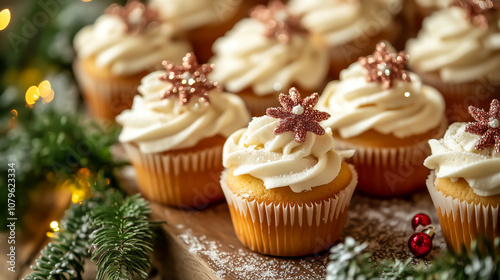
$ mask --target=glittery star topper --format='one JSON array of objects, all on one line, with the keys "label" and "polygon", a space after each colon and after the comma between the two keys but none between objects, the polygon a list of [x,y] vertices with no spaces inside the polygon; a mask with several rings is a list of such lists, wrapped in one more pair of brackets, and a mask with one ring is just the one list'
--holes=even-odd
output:
[{"label": "glittery star topper", "polygon": [[492,0],[454,0],[449,6],[457,6],[465,10],[465,16],[467,20],[477,25],[483,29],[488,29],[489,23],[488,19],[491,14],[500,12],[500,2]]},{"label": "glittery star topper", "polygon": [[264,24],[266,28],[265,36],[270,38],[274,37],[281,43],[287,43],[295,33],[307,33],[307,31],[300,23],[302,16],[291,14],[286,5],[279,1],[272,1],[267,8],[265,5],[259,5],[252,9],[250,13],[251,17],[256,19]]},{"label": "glittery star topper", "polygon": [[125,6],[123,7],[117,4],[112,4],[106,9],[106,13],[109,14],[115,15],[121,18],[126,25],[126,32],[133,35],[140,34],[144,32],[151,24],[156,22],[160,22],[159,16],[157,11],[148,7],[142,3],[136,0],[132,0],[127,2]]},{"label": "glittery star topper", "polygon": [[206,64],[198,65],[196,58],[195,53],[187,53],[183,59],[182,65],[176,65],[173,63],[166,61],[162,62],[167,72],[167,73],[160,75],[159,79],[170,83],[171,84],[161,96],[162,99],[174,96],[178,97],[180,105],[186,105],[193,96],[197,96],[206,103],[210,102],[208,95],[210,91],[215,90],[219,91],[223,88],[216,82],[209,81],[207,75],[215,68],[214,64]]},{"label": "glittery star topper", "polygon": [[465,131],[471,133],[476,134],[481,136],[475,146],[476,150],[483,150],[489,146],[494,145],[496,153],[500,153],[500,103],[497,99],[493,99],[491,103],[489,112],[485,112],[484,110],[471,106],[468,107],[469,112],[476,121],[477,122],[470,122],[466,127]]},{"label": "glittery star topper", "polygon": [[266,109],[266,114],[271,117],[281,119],[280,123],[274,128],[274,133],[278,135],[288,131],[294,132],[294,137],[296,142],[300,143],[304,142],[308,131],[312,132],[318,135],[323,135],[325,132],[324,128],[317,123],[327,119],[331,116],[327,113],[313,109],[317,102],[319,97],[318,93],[314,93],[303,100],[302,99],[300,94],[296,88],[292,87],[289,91],[289,95],[279,94],[279,101],[282,107],[270,108]]},{"label": "glittery star topper", "polygon": [[378,82],[382,83],[383,88],[386,89],[392,88],[394,80],[398,79],[407,82],[411,82],[410,77],[404,69],[405,64],[408,59],[408,55],[404,52],[400,52],[399,54],[391,53],[388,51],[385,43],[382,42],[376,45],[376,50],[372,56],[362,57],[358,59],[359,63],[367,70],[366,78],[367,82]]}]

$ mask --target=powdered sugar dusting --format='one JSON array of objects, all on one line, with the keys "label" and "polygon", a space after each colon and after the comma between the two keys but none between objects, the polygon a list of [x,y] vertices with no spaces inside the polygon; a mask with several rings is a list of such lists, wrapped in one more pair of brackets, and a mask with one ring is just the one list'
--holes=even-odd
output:
[{"label": "powdered sugar dusting", "polygon": [[190,228],[183,233],[177,236],[188,246],[188,252],[208,257],[208,260],[213,269],[216,276],[221,279],[231,276],[232,279],[295,279],[299,280],[303,279],[324,278],[326,274],[326,255],[302,258],[279,258],[261,255],[250,251],[246,249],[230,250],[236,246],[229,244],[223,244],[218,241],[208,240],[205,235],[196,237]]}]

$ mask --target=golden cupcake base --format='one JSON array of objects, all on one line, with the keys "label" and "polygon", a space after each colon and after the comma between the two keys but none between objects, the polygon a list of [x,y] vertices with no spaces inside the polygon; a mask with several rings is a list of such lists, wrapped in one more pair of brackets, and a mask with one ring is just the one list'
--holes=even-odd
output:
[{"label": "golden cupcake base", "polygon": [[447,178],[436,178],[434,171],[432,171],[427,180],[427,187],[436,209],[444,238],[449,249],[457,253],[463,253],[463,247],[469,254],[471,242],[479,237],[484,237],[490,244],[494,244],[494,239],[500,236],[500,217],[498,213],[500,205],[500,195],[485,197],[481,197],[475,194],[465,180],[461,178],[456,182],[452,182]]},{"label": "golden cupcake base", "polygon": [[231,170],[224,171],[221,180],[221,185],[228,203],[230,214],[237,237],[248,248],[259,253],[276,256],[301,256],[320,253],[329,247],[341,237],[346,219],[350,200],[357,183],[357,174],[353,167],[343,163],[341,171],[335,180],[328,184],[313,188],[310,192],[294,193],[287,187],[272,189],[265,189],[261,180],[248,175],[233,176]]},{"label": "golden cupcake base", "polygon": [[219,183],[221,171],[223,170],[222,161],[222,149],[225,138],[221,136],[215,136],[203,140],[194,147],[178,150],[168,151],[160,153],[146,154],[142,153],[137,145],[128,143],[124,143],[124,147],[136,172],[136,177],[139,188],[141,192],[147,199],[161,204],[178,207],[202,209],[212,203],[222,200],[224,197]]}]

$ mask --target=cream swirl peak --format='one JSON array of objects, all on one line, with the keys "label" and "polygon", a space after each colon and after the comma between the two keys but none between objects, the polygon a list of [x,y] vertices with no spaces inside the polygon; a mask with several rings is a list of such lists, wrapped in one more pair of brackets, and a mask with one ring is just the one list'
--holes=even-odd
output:
[{"label": "cream swirl peak", "polygon": [[466,11],[458,7],[451,7],[437,11],[423,21],[423,26],[416,38],[408,41],[406,49],[410,55],[409,66],[417,72],[437,74],[444,82],[461,83],[470,82],[485,78],[489,81],[500,81],[500,12],[495,13],[490,16],[488,29],[484,29],[466,19]]},{"label": "cream swirl peak", "polygon": [[242,4],[243,1],[233,1],[207,0],[150,0],[149,5],[159,10],[160,18],[170,22],[174,25],[176,30],[187,31],[207,25],[223,22],[231,18],[238,10]]},{"label": "cream swirl peak", "polygon": [[[154,25],[143,17],[152,18],[152,11],[146,12],[138,6],[133,10],[120,11],[109,14],[105,14],[99,17],[93,25],[87,26],[78,32],[74,40],[74,45],[79,59],[94,59],[97,67],[109,69],[112,74],[118,76],[124,76],[136,74],[146,71],[161,65],[158,62],[166,59],[179,62],[183,55],[192,49],[188,42],[173,40],[173,29],[171,25],[166,22],[154,22]],[[131,19],[134,24],[122,20],[124,16]],[[115,6],[112,10],[121,9]],[[121,16],[115,13],[123,14]]]},{"label": "cream swirl peak", "polygon": [[392,134],[399,138],[403,138],[424,133],[439,126],[444,116],[445,104],[442,96],[436,89],[422,84],[421,79],[414,73],[408,73],[412,82],[394,81],[392,88],[384,89],[380,83],[366,81],[366,70],[357,61],[341,72],[339,81],[332,81],[327,85],[316,106],[320,110],[331,113],[331,118],[323,122],[322,125],[337,130],[342,138],[354,137],[372,129],[383,134]]},{"label": "cream swirl peak", "polygon": [[313,33],[319,35],[328,46],[339,46],[361,37],[365,41],[367,36],[373,36],[387,28],[393,21],[393,16],[399,13],[402,7],[402,0],[294,0],[290,0],[288,5],[293,12],[303,15],[302,21],[304,26]]},{"label": "cream swirl peak", "polygon": [[295,141],[293,133],[284,133],[277,135],[273,132],[279,124],[280,120],[266,115],[258,118],[253,118],[248,127],[237,131],[229,137],[224,146],[223,153],[223,165],[227,168],[232,168],[235,176],[247,174],[262,180],[264,185],[268,189],[289,186],[295,192],[309,191],[313,187],[327,184],[336,178],[339,172],[343,158],[351,157],[355,151],[335,151],[331,130],[327,128],[325,134],[319,136],[309,132],[303,144]]},{"label": "cream swirl peak", "polygon": [[466,132],[467,123],[454,123],[450,125],[443,138],[439,140],[433,139],[428,141],[433,153],[425,160],[424,165],[430,169],[435,169],[437,178],[448,178],[455,180],[462,178],[466,180],[474,192],[480,196],[490,196],[500,194],[500,153],[496,153],[493,146],[491,146],[483,150],[478,150],[474,147],[480,139],[480,136]]},{"label": "cream swirl peak", "polygon": [[237,23],[225,36],[220,38],[214,43],[213,48],[215,55],[211,61],[219,66],[211,73],[211,78],[219,82],[228,90],[232,92],[240,92],[248,88],[256,95],[263,95],[274,94],[293,85],[308,89],[317,89],[324,80],[328,72],[328,52],[314,45],[306,34],[295,33],[287,43],[281,43],[274,38],[269,38],[265,35],[267,31],[266,26],[261,22],[252,18],[246,18]]},{"label": "cream swirl peak", "polygon": [[140,95],[135,96],[132,108],[124,111],[116,118],[117,122],[122,125],[123,129],[119,137],[120,142],[131,142],[137,144],[143,153],[153,153],[176,149],[191,148],[203,139],[218,135],[226,137],[238,129],[246,125],[250,117],[241,98],[235,95],[214,90],[208,92],[210,103],[202,102],[195,98],[190,98],[185,102],[179,102],[178,98],[165,97],[164,93],[173,87],[170,82],[159,79],[170,74],[166,71],[156,71],[144,77],[138,89]]}]

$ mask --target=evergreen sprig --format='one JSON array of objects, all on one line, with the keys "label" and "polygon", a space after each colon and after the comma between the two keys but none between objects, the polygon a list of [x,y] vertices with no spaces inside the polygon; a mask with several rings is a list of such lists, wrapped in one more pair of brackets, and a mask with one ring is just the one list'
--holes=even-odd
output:
[{"label": "evergreen sprig", "polygon": [[[71,205],[69,209],[65,212],[64,218],[60,221],[60,231],[55,233],[52,241],[41,251],[41,255],[35,262],[36,266],[30,267],[35,271],[24,279],[29,280],[54,279],[81,279],[85,261],[90,255],[90,246],[89,237],[92,231],[92,226],[89,215],[90,210],[105,202],[106,199],[103,192],[99,192],[90,198],[79,203]],[[97,177],[96,181],[90,180],[90,182],[94,184],[93,189],[103,191],[106,185],[106,181],[101,172]]]},{"label": "evergreen sprig", "polygon": [[104,205],[96,208],[91,211],[91,215],[92,223],[96,228],[91,237],[92,247],[95,248],[92,254],[92,260],[97,260],[97,275],[96,279],[133,279],[137,277],[145,280],[148,276],[148,270],[151,264],[151,260],[147,251],[153,251],[152,242],[153,231],[147,217],[151,212],[148,202],[136,195],[124,199],[120,196],[113,196],[113,202],[109,205]]},{"label": "evergreen sprig", "polygon": [[96,177],[90,179],[93,196],[79,203],[70,206],[60,224],[61,231],[55,234],[53,240],[41,251],[41,255],[32,268],[35,271],[24,279],[28,280],[55,279],[81,279],[86,259],[90,258],[97,259],[97,279],[122,279],[133,279],[135,275],[143,279],[147,278],[151,261],[148,251],[153,251],[152,244],[153,233],[151,228],[155,223],[148,221],[147,217],[151,212],[148,202],[137,195],[125,198],[122,194],[115,189],[109,187],[102,170]]},{"label": "evergreen sprig", "polygon": [[471,244],[471,250],[469,254],[466,253],[458,255],[448,251],[445,256],[434,259],[430,266],[425,266],[422,262],[415,266],[411,265],[412,259],[403,262],[399,260],[385,260],[376,264],[370,261],[371,254],[363,251],[368,247],[367,243],[360,244],[350,237],[347,237],[344,243],[339,244],[331,249],[330,262],[327,267],[327,280],[365,280],[386,279],[427,280],[463,280],[476,279],[480,280],[495,279],[500,279],[500,238],[495,239],[494,244],[491,244],[484,239],[480,238]]}]

